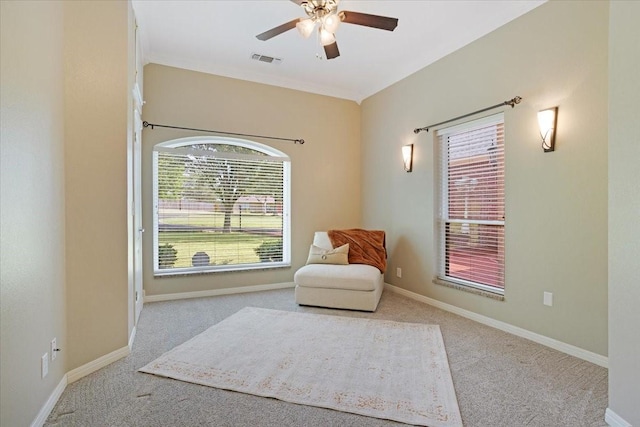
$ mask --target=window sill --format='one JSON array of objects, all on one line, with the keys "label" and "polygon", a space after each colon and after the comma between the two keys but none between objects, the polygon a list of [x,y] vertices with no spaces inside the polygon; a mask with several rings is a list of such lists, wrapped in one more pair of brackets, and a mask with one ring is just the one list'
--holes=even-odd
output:
[{"label": "window sill", "polygon": [[458,283],[446,280],[436,277],[432,282],[437,285],[443,286],[478,295],[500,301],[504,301],[504,295],[499,293],[489,291]]},{"label": "window sill", "polygon": [[213,274],[222,273],[236,273],[250,271],[262,271],[287,268],[291,268],[291,263],[271,263],[268,265],[252,264],[243,266],[225,267],[213,269],[203,268],[191,268],[164,270],[154,272],[154,277],[158,278],[169,277]]}]

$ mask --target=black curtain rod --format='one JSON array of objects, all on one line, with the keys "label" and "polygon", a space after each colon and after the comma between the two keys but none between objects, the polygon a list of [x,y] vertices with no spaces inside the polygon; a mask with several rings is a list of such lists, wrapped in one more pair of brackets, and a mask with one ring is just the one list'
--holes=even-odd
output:
[{"label": "black curtain rod", "polygon": [[295,144],[299,143],[301,145],[305,143],[304,139],[295,139],[258,135],[235,133],[222,131],[201,129],[182,127],[149,123],[145,120],[143,123],[144,128],[151,127],[152,131],[156,127],[166,128],[171,129],[186,130],[191,131],[213,133],[227,135],[261,138],[266,139],[286,141],[291,141]]},{"label": "black curtain rod", "polygon": [[515,105],[520,103],[522,99],[520,96],[517,96],[512,99],[480,110],[447,120],[442,122],[419,128],[414,129],[414,133],[418,133],[422,131],[426,131],[428,132],[430,128],[451,122],[474,115],[480,113],[496,108],[507,105],[511,106],[513,108]]}]

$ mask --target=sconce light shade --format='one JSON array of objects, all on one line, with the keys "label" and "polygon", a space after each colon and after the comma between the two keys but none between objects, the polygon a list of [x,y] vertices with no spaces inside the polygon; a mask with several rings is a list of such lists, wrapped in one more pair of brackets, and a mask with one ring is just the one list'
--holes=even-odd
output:
[{"label": "sconce light shade", "polygon": [[413,152],[413,144],[409,144],[402,147],[402,151],[404,166],[404,168],[406,172],[411,172],[412,170]]},{"label": "sconce light shade", "polygon": [[545,152],[550,152],[555,150],[555,141],[557,121],[557,115],[558,107],[552,107],[538,112],[538,118],[540,133],[542,140],[542,147]]}]

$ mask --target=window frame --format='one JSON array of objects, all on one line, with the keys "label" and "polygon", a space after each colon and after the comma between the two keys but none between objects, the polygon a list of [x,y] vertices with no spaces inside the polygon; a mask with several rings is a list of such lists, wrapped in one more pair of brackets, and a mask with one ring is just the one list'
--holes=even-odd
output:
[{"label": "window frame", "polygon": [[[434,283],[482,294],[489,296],[494,295],[502,300],[506,286],[505,279],[505,234],[506,230],[504,216],[502,220],[458,219],[451,218],[449,214],[449,178],[450,160],[448,155],[442,150],[448,150],[449,144],[442,142],[442,138],[448,135],[456,134],[493,125],[502,125],[504,133],[505,126],[504,113],[501,112],[437,130],[434,135],[436,150],[435,182],[436,186],[436,205],[437,211],[434,217],[435,238],[437,259]],[[461,223],[495,226],[501,227],[502,263],[499,270],[501,274],[502,287],[490,285],[447,275],[447,239],[450,239],[447,229],[448,224]],[[505,154],[505,140],[503,132],[502,145],[502,182],[503,190],[506,182],[504,154]],[[502,213],[506,208],[506,196],[503,200]]]},{"label": "window frame", "polygon": [[[159,143],[154,145],[152,155],[152,179],[153,255],[153,273],[154,277],[227,272],[235,272],[284,268],[291,267],[291,159],[285,153],[267,145],[248,140],[235,138],[223,137],[200,136],[175,139]],[[259,262],[255,263],[163,268],[159,268],[159,215],[158,152],[188,152],[184,148],[195,144],[232,145],[262,152],[266,156],[224,152],[217,152],[215,157],[232,159],[265,160],[281,162],[283,166],[282,175],[283,192],[282,197],[282,261]]]}]

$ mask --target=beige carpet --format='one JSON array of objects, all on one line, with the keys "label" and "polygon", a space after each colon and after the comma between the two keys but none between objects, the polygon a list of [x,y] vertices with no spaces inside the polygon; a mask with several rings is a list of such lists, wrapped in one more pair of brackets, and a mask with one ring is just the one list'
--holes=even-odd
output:
[{"label": "beige carpet", "polygon": [[462,426],[461,419],[442,338],[439,326],[421,324],[291,312],[247,307],[177,347],[140,369],[144,372],[208,386],[268,397],[290,402],[333,409],[368,416],[433,427]]}]

